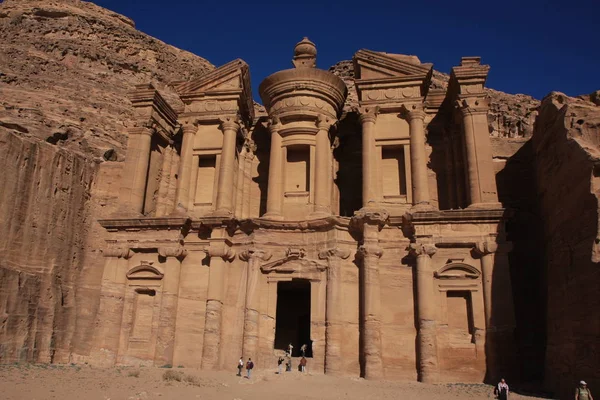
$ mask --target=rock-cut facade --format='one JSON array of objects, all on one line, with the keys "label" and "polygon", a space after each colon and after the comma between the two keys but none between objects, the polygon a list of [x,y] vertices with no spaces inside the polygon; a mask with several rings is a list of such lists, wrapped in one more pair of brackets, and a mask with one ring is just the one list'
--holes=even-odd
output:
[{"label": "rock-cut facade", "polygon": [[274,368],[291,343],[296,358],[304,344],[310,372],[378,379],[413,379],[425,382],[494,380],[514,368],[514,310],[507,254],[511,248],[505,234],[506,213],[498,199],[488,125],[489,101],[483,88],[490,68],[477,57],[464,57],[452,70],[448,87],[434,88],[431,84],[433,67],[412,57],[360,49],[353,57],[357,107],[345,107],[348,87],[338,76],[316,67],[316,46],[306,38],[295,46],[292,69],[276,72],[261,83],[259,93],[265,110],[255,108],[248,66],[242,59],[233,61],[192,80],[174,84],[184,109],[172,107],[152,85],[139,85],[129,94],[136,119],[129,124],[127,152],[114,216],[99,221],[107,233],[100,303],[90,360],[101,365],[143,365],[233,369],[240,357],[252,359],[258,368]]}]

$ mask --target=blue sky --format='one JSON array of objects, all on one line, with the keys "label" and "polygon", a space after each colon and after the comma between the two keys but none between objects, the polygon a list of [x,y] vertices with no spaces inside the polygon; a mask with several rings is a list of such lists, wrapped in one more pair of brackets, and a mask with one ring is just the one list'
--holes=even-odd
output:
[{"label": "blue sky", "polygon": [[243,58],[250,66],[254,97],[259,100],[256,88],[265,77],[281,69],[290,68],[294,44],[307,35],[318,47],[318,67],[326,69],[338,61],[349,59],[361,48],[396,53],[417,55],[422,62],[432,62],[436,70],[447,72],[460,61],[461,56],[480,55],[483,63],[492,65],[487,86],[509,93],[525,93],[540,99],[554,89],[573,96],[600,89],[600,29],[598,23],[600,0],[541,1],[537,0],[477,1],[347,1],[315,1],[295,2],[273,1],[213,1],[205,3],[188,0],[94,0],[97,4],[133,18],[138,29],[177,47],[193,52],[218,66],[236,58]]}]

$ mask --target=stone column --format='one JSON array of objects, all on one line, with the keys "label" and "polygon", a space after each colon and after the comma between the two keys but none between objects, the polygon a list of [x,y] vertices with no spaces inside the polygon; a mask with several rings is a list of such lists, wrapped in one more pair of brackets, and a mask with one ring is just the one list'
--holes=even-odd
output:
[{"label": "stone column", "polygon": [[464,133],[464,140],[467,162],[467,173],[469,188],[469,208],[497,208],[502,206],[498,200],[491,148],[488,129],[487,116],[489,107],[487,99],[476,97],[478,98],[467,98],[457,102],[462,115],[462,122]]},{"label": "stone column", "polygon": [[171,177],[171,165],[173,162],[173,148],[168,144],[163,151],[163,162],[161,168],[161,177],[158,191],[158,195],[156,211],[156,216],[158,217],[166,215],[170,211],[168,195],[169,188]]},{"label": "stone column", "polygon": [[424,122],[425,114],[422,104],[409,104],[403,106],[405,116],[409,123],[410,138],[411,170],[412,175],[411,178],[412,182],[413,204],[418,207],[430,207],[430,201],[429,186],[427,170],[427,157],[425,145],[425,139]]},{"label": "stone column", "polygon": [[341,278],[341,265],[342,259],[347,259],[350,254],[349,250],[338,248],[330,248],[321,251],[319,254],[319,259],[327,259],[328,263],[327,275],[326,298],[326,321],[325,366],[325,373],[332,375],[340,375],[343,371],[343,367],[341,351],[341,345],[344,340],[343,333],[343,300],[341,296],[341,287],[342,283]]},{"label": "stone column", "polygon": [[114,366],[116,362],[118,354],[121,328],[123,317],[124,299],[126,287],[126,276],[128,259],[132,256],[133,252],[128,248],[112,247],[103,251],[103,255],[106,259],[103,273],[99,307],[97,317],[97,321],[98,329],[95,334],[95,341],[98,354],[93,358],[98,361],[100,366],[105,367]]},{"label": "stone column", "polygon": [[219,176],[216,203],[216,213],[220,215],[233,215],[233,209],[234,184],[235,166],[236,138],[240,125],[234,119],[230,117],[220,119],[220,128],[223,132],[223,145],[220,160]]},{"label": "stone column", "polygon": [[228,262],[232,260],[235,254],[234,250],[223,240],[215,239],[211,239],[208,251],[210,259],[208,290],[205,319],[205,323],[203,344],[202,365],[202,369],[218,369],[220,366],[222,322],[223,295],[226,270]]},{"label": "stone column", "polygon": [[120,201],[126,211],[130,211],[136,213],[143,213],[146,187],[147,186],[148,170],[150,159],[151,139],[154,131],[150,128],[144,127],[128,128],[128,146],[126,158],[123,169],[123,175],[119,195]]},{"label": "stone column", "polygon": [[260,262],[270,259],[271,253],[256,249],[249,249],[240,254],[240,259],[247,262],[247,274],[245,304],[245,310],[242,352],[244,359],[252,358],[258,360],[257,356],[259,327],[258,293],[258,289],[260,277]]},{"label": "stone column", "polygon": [[159,256],[165,258],[164,275],[158,327],[156,347],[154,361],[155,365],[159,366],[168,365],[173,365],[173,360],[175,341],[175,336],[177,313],[178,298],[181,268],[181,261],[187,254],[187,249],[181,247],[165,247],[157,249]]},{"label": "stone column", "polygon": [[436,250],[435,245],[413,243],[410,247],[411,252],[416,258],[417,309],[418,323],[418,335],[419,381],[427,383],[433,383],[438,381],[438,376],[439,372],[438,367],[437,342],[437,325],[435,311],[435,306],[433,272],[431,265],[431,257],[435,254]]},{"label": "stone column", "polygon": [[331,192],[329,183],[332,179],[331,174],[332,170],[331,159],[331,148],[328,134],[332,123],[329,118],[323,115],[319,115],[317,122],[318,131],[316,137],[315,177],[315,202],[314,211],[310,217],[322,217],[331,215]]},{"label": "stone column", "polygon": [[377,185],[376,161],[375,134],[375,124],[379,108],[377,107],[364,107],[359,110],[359,116],[362,127],[362,173],[363,171],[362,183],[363,207],[374,206],[377,202],[378,198],[376,189]]},{"label": "stone column", "polygon": [[283,219],[282,213],[283,191],[283,169],[282,138],[279,132],[280,126],[279,121],[275,119],[270,122],[269,128],[271,135],[271,142],[268,187],[267,211],[264,217],[271,219],[279,220]]},{"label": "stone column", "polygon": [[178,175],[175,208],[180,210],[187,211],[190,198],[190,188],[191,168],[194,167],[192,163],[193,155],[193,149],[196,133],[198,129],[197,125],[193,123],[187,123],[182,127],[183,131],[183,137]]},{"label": "stone column", "polygon": [[475,252],[480,255],[482,278],[482,285],[484,304],[485,328],[486,329],[485,340],[487,376],[492,379],[496,378],[497,360],[495,349],[495,338],[496,328],[493,323],[492,318],[492,286],[494,270],[495,254],[498,248],[497,243],[488,240],[476,243]]}]

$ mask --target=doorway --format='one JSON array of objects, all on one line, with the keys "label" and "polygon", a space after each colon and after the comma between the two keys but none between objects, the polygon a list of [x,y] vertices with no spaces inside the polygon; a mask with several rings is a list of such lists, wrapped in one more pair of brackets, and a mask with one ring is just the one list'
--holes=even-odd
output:
[{"label": "doorway", "polygon": [[312,357],[312,348],[310,327],[311,303],[311,286],[309,281],[305,279],[294,279],[290,281],[277,282],[277,301],[276,316],[275,339],[275,349],[287,351],[290,342],[293,347],[292,357],[298,357],[302,355],[300,349],[303,344],[307,344],[306,357]]}]

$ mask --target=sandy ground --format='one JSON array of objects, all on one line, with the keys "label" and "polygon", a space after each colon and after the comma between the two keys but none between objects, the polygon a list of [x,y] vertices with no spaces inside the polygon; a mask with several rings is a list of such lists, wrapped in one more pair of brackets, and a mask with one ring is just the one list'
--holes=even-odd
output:
[{"label": "sandy ground", "polygon": [[[241,378],[226,372],[210,372],[188,369],[133,368],[129,367],[102,369],[83,366],[27,365],[0,365],[0,398],[5,400],[16,399],[39,400],[43,399],[84,400],[207,399],[216,400],[327,399],[425,399],[429,400],[446,399],[482,399],[493,398],[491,386],[481,384],[444,384],[432,385],[413,382],[376,382],[355,378],[339,378],[296,372],[285,372],[280,376],[273,371],[255,371],[251,379]],[[511,400],[536,398],[513,393]],[[173,379],[167,381],[165,374]]]}]

